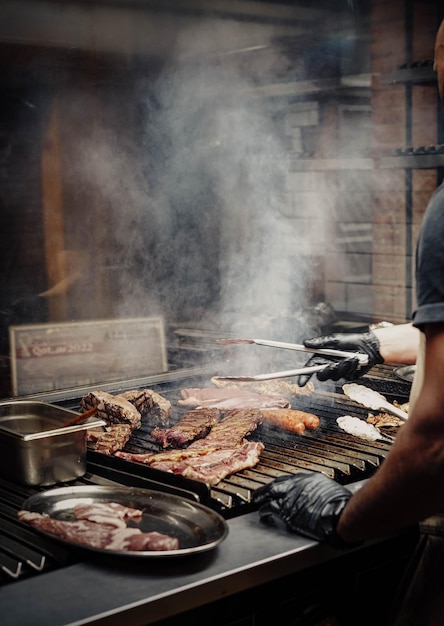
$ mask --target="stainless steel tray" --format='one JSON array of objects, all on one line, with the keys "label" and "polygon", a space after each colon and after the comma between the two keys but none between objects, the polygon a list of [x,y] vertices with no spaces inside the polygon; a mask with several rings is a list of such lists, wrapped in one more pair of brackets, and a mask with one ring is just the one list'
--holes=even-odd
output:
[{"label": "stainless steel tray", "polygon": [[402,366],[398,367],[393,370],[395,375],[399,377],[401,379],[408,382],[413,382],[413,380],[415,373],[416,369],[416,365],[405,365],[407,366]]},{"label": "stainless steel tray", "polygon": [[99,502],[116,502],[123,505],[143,510],[142,520],[136,523],[132,522],[128,525],[139,527],[144,532],[156,531],[178,537],[180,549],[163,551],[122,551],[94,548],[86,545],[65,540],[50,533],[39,531],[68,545],[100,553],[128,557],[148,558],[176,557],[199,553],[216,548],[228,535],[228,526],[223,517],[206,506],[186,498],[154,490],[127,487],[83,486],[81,487],[67,487],[51,489],[34,495],[24,502],[22,509],[40,513],[62,520],[74,520],[73,507],[79,504],[89,504]]}]

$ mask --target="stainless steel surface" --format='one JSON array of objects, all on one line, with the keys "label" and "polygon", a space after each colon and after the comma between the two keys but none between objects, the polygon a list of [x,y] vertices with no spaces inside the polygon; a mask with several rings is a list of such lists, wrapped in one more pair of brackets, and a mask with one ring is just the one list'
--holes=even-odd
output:
[{"label": "stainless steel surface", "polygon": [[416,365],[408,365],[404,366],[398,367],[394,369],[394,374],[400,378],[402,380],[409,382],[413,382],[413,380],[416,370]]},{"label": "stainless steel surface", "polygon": [[64,428],[58,428],[70,418],[79,414],[75,411],[62,408],[44,402],[32,401],[10,401],[0,403],[0,474],[6,477],[13,475],[17,482],[30,486],[47,486],[72,480],[85,475],[87,461],[86,457],[87,445],[86,429],[104,425],[103,420],[92,419],[87,423]]},{"label": "stainless steel surface", "polygon": [[[179,561],[131,560],[126,565],[121,558],[116,568],[116,559],[100,559],[92,553],[89,559],[57,571],[28,580],[18,581],[0,590],[0,610],[2,617],[2,626],[77,626],[89,624],[108,626],[127,624],[134,626],[146,626],[174,616],[186,623],[186,611],[209,604],[274,581],[279,581],[287,575],[298,575],[299,585],[294,586],[294,596],[303,602],[305,590],[301,584],[310,568],[333,566],[337,577],[328,581],[330,589],[337,579],[342,589],[351,589],[348,575],[352,554],[363,564],[366,558],[373,558],[378,548],[389,558],[391,554],[391,540],[380,540],[346,552],[328,547],[279,527],[268,527],[261,523],[256,511],[228,521],[229,533],[221,548]],[[258,588],[255,604],[260,600],[263,589]]]},{"label": "stainless steel surface", "polygon": [[[186,556],[213,549],[225,539],[228,533],[228,527],[223,517],[206,506],[182,497],[159,491],[127,487],[87,486],[83,487],[66,487],[53,489],[33,495],[23,503],[23,509],[48,515],[57,519],[71,521],[75,519],[73,508],[78,505],[108,502],[115,502],[125,506],[143,510],[142,521],[132,520],[129,526],[138,528],[143,532],[151,532],[155,531],[175,537],[179,540],[179,548],[175,550],[155,551],[130,551],[101,549],[56,537],[60,542],[72,545],[81,545],[82,548],[96,552],[118,556],[143,558],[152,557],[156,558]],[[55,537],[53,534],[44,532],[43,534]]]}]

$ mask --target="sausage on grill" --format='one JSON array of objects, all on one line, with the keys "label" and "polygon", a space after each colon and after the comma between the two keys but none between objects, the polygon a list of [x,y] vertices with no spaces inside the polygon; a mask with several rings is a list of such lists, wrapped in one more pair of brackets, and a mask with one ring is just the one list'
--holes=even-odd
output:
[{"label": "sausage on grill", "polygon": [[312,429],[318,428],[320,421],[319,416],[294,409],[262,409],[261,413],[263,420],[274,426],[299,434],[304,432],[305,428]]}]

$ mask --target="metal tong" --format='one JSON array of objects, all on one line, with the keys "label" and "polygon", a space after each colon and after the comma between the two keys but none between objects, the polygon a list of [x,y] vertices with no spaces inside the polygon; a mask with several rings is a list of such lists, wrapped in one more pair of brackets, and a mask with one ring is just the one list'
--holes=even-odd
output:
[{"label": "metal tong", "polygon": [[[358,358],[360,367],[364,366],[368,364],[368,356],[358,352],[352,352],[323,348],[315,349],[306,347],[302,344],[297,344],[261,339],[246,339],[224,338],[216,341],[224,345],[253,344],[286,349],[314,353],[326,356],[332,356],[346,358],[352,357]],[[251,376],[218,376],[213,378],[220,381],[229,380],[239,382],[250,382],[292,377],[302,375],[314,373],[325,368],[327,365],[317,365],[291,370]]]}]

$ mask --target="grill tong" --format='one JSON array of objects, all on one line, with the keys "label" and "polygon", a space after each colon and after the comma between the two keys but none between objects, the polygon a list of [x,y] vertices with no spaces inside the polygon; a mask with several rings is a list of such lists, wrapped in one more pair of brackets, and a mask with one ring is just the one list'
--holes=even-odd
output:
[{"label": "grill tong", "polygon": [[[216,341],[224,345],[253,344],[285,349],[314,353],[326,356],[332,356],[346,358],[353,357],[358,358],[360,368],[368,364],[368,356],[358,352],[352,352],[323,348],[317,349],[305,347],[303,344],[297,344],[261,339],[247,339],[223,338]],[[250,382],[292,377],[302,375],[314,373],[325,368],[327,365],[317,365],[297,369],[252,376],[218,376],[213,378],[220,381],[227,380],[242,382]]]}]

